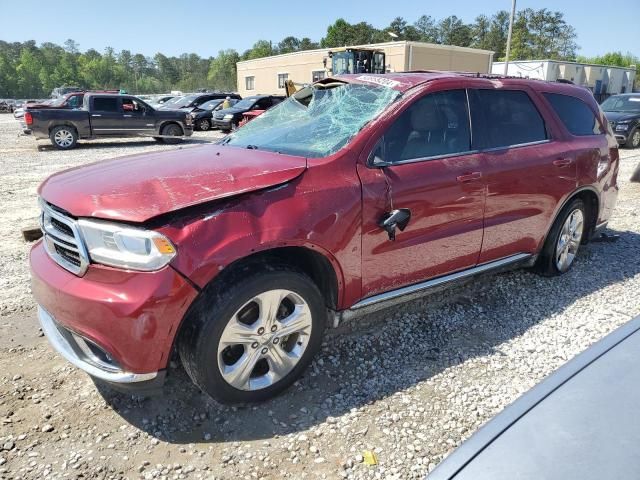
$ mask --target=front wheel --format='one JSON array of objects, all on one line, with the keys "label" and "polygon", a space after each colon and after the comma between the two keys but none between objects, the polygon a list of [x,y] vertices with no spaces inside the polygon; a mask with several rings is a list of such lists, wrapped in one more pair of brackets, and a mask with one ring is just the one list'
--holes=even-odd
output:
[{"label": "front wheel", "polygon": [[636,148],[640,147],[640,128],[637,128],[632,131],[625,144],[626,148]]},{"label": "front wheel", "polygon": [[211,122],[207,119],[201,119],[197,124],[197,129],[201,131],[208,131],[211,127]]},{"label": "front wheel", "polygon": [[561,275],[570,269],[573,264],[585,233],[586,217],[584,203],[579,199],[574,199],[559,214],[550,231],[537,263],[537,270],[544,275],[549,276]]},{"label": "front wheel", "polygon": [[302,373],[320,347],[326,320],[326,308],[317,286],[304,274],[287,267],[280,267],[251,274],[201,299],[200,304],[193,310],[179,339],[178,350],[185,369],[195,384],[212,397],[223,403],[242,403],[262,401],[275,396],[293,383]]},{"label": "front wheel", "polygon": [[[183,132],[181,128],[176,124],[170,124],[162,127],[161,134],[164,136],[182,137]],[[162,141],[166,144],[176,144],[182,142],[182,138],[168,138],[164,137]]]},{"label": "front wheel", "polygon": [[65,150],[71,149],[75,147],[77,143],[78,137],[76,130],[74,128],[66,126],[59,126],[52,129],[49,136],[50,140],[54,147],[58,149]]}]

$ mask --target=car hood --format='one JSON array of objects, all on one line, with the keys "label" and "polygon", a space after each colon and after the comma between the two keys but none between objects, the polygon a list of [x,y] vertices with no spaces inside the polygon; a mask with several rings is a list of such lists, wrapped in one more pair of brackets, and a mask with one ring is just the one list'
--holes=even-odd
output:
[{"label": "car hood", "polygon": [[604,111],[605,115],[608,121],[617,122],[627,120],[631,120],[640,118],[640,112],[636,113],[630,112],[624,112]]},{"label": "car hood", "polygon": [[38,191],[43,199],[77,217],[91,217],[130,222],[143,222],[156,216],[199,204],[273,186],[287,182],[299,176],[307,167],[306,158],[256,150],[217,145],[207,145],[174,151],[128,156],[67,170],[53,175],[43,182]]},{"label": "car hood", "polygon": [[243,113],[249,110],[244,108],[243,108],[229,107],[231,108],[221,109],[216,112],[216,114],[234,114]]}]

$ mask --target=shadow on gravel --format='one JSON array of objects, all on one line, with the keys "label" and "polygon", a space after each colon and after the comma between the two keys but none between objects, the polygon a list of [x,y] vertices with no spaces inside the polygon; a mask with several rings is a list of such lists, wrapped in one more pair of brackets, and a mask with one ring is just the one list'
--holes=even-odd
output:
[{"label": "shadow on gravel", "polygon": [[[103,148],[107,149],[112,148],[126,148],[147,147],[151,145],[164,145],[168,147],[178,147],[182,145],[205,144],[220,140],[216,137],[207,138],[197,137],[199,138],[190,137],[187,139],[180,143],[171,145],[158,142],[151,138],[146,139],[134,140],[125,142],[101,141],[89,141],[79,142],[73,150],[80,150],[96,148]],[[60,150],[49,144],[43,143],[37,145],[38,151],[47,151],[64,153],[66,150]]]},{"label": "shadow on gravel", "polygon": [[[141,398],[118,394],[104,387],[99,387],[107,402],[128,422],[162,441],[173,443],[246,441],[260,439],[301,431],[369,404],[406,390],[452,366],[476,357],[499,353],[501,344],[521,335],[539,322],[563,311],[578,299],[640,273],[640,235],[635,232],[608,232],[620,234],[618,242],[593,243],[582,249],[572,271],[560,277],[545,278],[523,270],[490,276],[375,315],[329,333],[320,354],[298,383],[278,397],[262,404],[237,407],[221,406],[195,388],[182,369],[175,366],[171,368],[163,396]],[[616,311],[616,305],[611,305],[611,314],[628,313]],[[585,320],[575,317],[576,329]],[[592,318],[599,312],[584,312]]]}]

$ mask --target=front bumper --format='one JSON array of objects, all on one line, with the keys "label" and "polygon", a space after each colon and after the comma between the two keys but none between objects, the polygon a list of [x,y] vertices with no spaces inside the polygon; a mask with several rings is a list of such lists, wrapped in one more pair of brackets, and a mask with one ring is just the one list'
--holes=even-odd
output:
[{"label": "front bumper", "polygon": [[213,127],[216,128],[223,130],[232,130],[233,126],[233,120],[223,120],[213,119],[212,122]]},{"label": "front bumper", "polygon": [[95,378],[110,383],[132,383],[149,381],[158,377],[158,372],[138,373],[129,372],[121,369],[113,362],[109,362],[109,357],[95,350],[100,348],[92,344],[85,339],[58,325],[53,317],[42,307],[38,306],[38,317],[43,332],[51,344],[66,360]]},{"label": "front bumper", "polygon": [[61,267],[46,253],[43,243],[39,241],[33,247],[30,254],[32,290],[39,307],[39,316],[43,331],[53,346],[69,361],[95,378],[117,385],[134,385],[143,384],[163,376],[168,363],[177,330],[188,308],[199,292],[170,266],[155,272],[135,272],[101,266],[91,265],[83,277],[79,277]]}]

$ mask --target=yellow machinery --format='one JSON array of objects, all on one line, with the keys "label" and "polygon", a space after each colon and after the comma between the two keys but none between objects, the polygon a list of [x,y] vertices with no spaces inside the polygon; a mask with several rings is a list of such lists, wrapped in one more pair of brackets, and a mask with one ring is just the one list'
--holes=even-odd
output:
[{"label": "yellow machinery", "polygon": [[382,74],[386,72],[386,57],[383,51],[373,49],[345,47],[330,52],[328,54],[331,59],[331,75],[346,74],[371,73],[378,74]]}]

